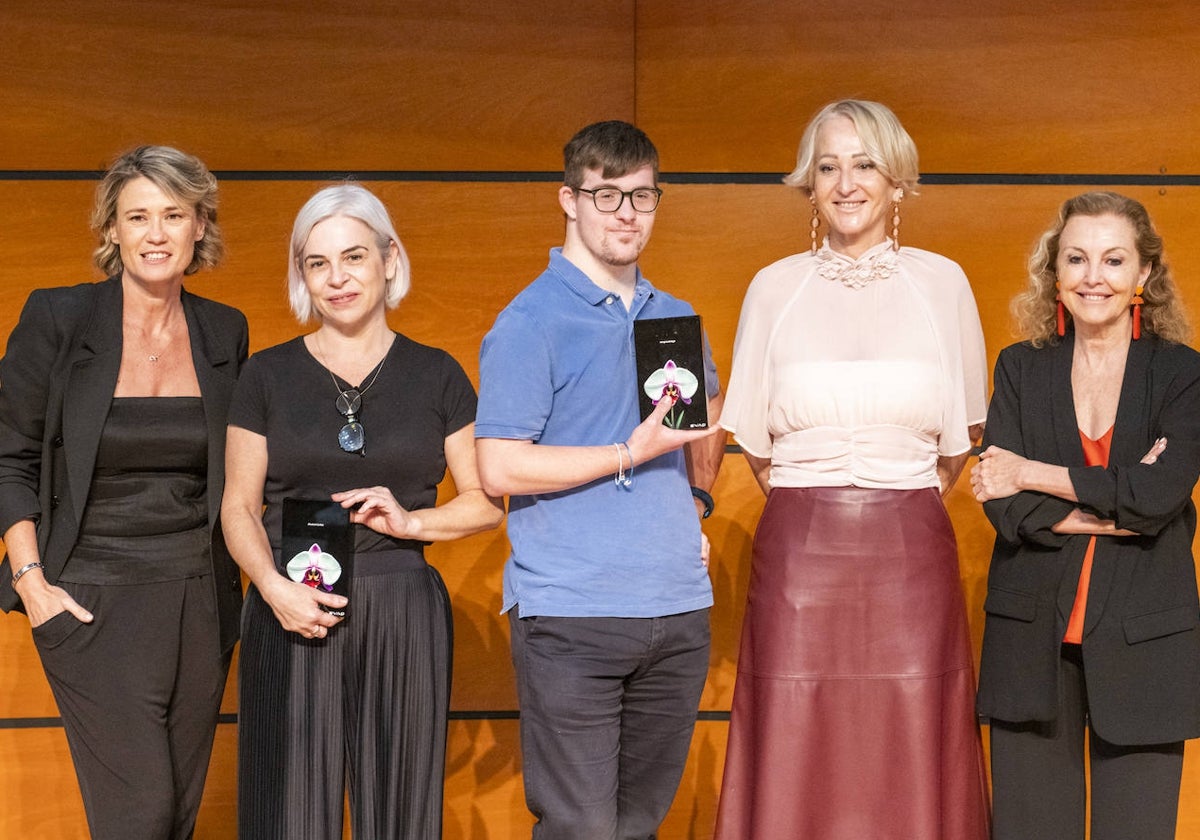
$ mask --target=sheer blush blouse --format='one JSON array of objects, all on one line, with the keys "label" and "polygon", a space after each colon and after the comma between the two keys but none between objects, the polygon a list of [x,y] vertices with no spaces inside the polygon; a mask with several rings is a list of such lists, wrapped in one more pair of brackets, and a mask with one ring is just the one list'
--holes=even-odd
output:
[{"label": "sheer blush blouse", "polygon": [[[931,252],[905,247],[895,254],[886,241],[854,261],[825,247],[816,255],[805,253],[785,258],[761,270],[750,284],[742,307],[721,423],[750,455],[771,460],[771,487],[851,486],[891,489],[938,487],[937,458],[965,453],[971,445],[967,428],[986,419],[987,369],[983,333],[967,277],[956,263]],[[825,272],[858,279],[852,284],[821,275]]]}]

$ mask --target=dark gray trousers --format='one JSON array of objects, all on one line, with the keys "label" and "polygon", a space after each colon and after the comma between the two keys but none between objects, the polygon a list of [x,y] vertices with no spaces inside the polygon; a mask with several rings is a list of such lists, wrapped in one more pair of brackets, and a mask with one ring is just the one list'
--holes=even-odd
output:
[{"label": "dark gray trousers", "polygon": [[710,634],[708,609],[659,618],[518,617],[516,607],[509,611],[513,658],[517,679],[526,804],[537,819],[532,835],[537,840],[642,840],[654,838],[674,798],[686,762],[708,664]]},{"label": "dark gray trousers", "polygon": [[216,610],[210,577],[147,584],[105,585],[62,583],[63,587],[96,617],[87,625],[65,612],[33,629],[33,636],[62,717],[93,840],[185,840],[193,835],[230,659],[220,653]]},{"label": "dark gray trousers", "polygon": [[[1087,719],[1088,706],[1083,667],[1078,645],[1064,645],[1061,662],[1059,715],[1057,722],[1012,724],[992,719],[990,728],[993,787],[993,840],[1084,840],[1087,817],[1086,762],[1091,774],[1091,840],[1174,840],[1184,752],[1183,742],[1127,746],[1108,743],[1091,731]],[[1089,749],[1085,760],[1085,735]]]}]

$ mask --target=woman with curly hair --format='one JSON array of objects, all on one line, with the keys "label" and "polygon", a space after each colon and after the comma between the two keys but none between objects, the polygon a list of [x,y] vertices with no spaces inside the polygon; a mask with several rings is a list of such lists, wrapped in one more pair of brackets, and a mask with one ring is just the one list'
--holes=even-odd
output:
[{"label": "woman with curly hair", "polygon": [[997,531],[989,578],[977,711],[991,720],[995,840],[1083,840],[1088,819],[1085,769],[1091,765],[1091,838],[1174,838],[1185,739],[1200,735],[1200,607],[1192,549],[1196,517],[1191,495],[1200,472],[1200,355],[1182,343],[1188,336],[1186,317],[1163,256],[1162,242],[1140,202],[1111,192],[1091,192],[1068,199],[1030,258],[1028,288],[1014,300],[1013,310],[1025,340],[1002,351],[998,360],[983,452],[971,475],[974,492]]}]

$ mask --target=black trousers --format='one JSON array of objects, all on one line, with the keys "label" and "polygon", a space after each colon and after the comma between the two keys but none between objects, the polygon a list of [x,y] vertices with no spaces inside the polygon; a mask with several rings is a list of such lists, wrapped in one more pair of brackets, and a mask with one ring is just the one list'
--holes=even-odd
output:
[{"label": "black trousers", "polygon": [[448,595],[437,570],[424,565],[418,569],[353,578],[346,618],[321,639],[307,639],[283,629],[255,587],[251,587],[244,605],[239,673],[238,826],[241,840],[341,840],[347,786],[353,837],[365,840],[434,840],[441,837],[443,789],[451,668],[452,624]]},{"label": "black trousers", "polygon": [[520,727],[526,804],[537,819],[532,833],[535,840],[644,840],[654,838],[674,798],[687,759],[701,692],[707,675],[710,634],[708,609],[659,618],[592,618],[536,616],[520,619],[515,606],[509,613],[514,664],[521,712]]},{"label": "black trousers", "polygon": [[214,594],[209,576],[160,583],[119,585],[61,584],[75,599],[95,615],[93,623],[83,624],[66,611],[33,629],[33,636],[62,717],[93,840],[185,840],[192,837],[201,799],[230,658],[221,654]]},{"label": "black trousers", "polygon": [[[1087,817],[1086,761],[1091,773],[1091,840],[1174,840],[1183,763],[1184,742],[1131,746],[1111,744],[1100,737],[1088,725],[1088,701],[1079,645],[1064,645],[1060,666],[1060,704],[1057,722],[1012,724],[993,719],[990,727],[993,782],[993,840],[1084,840]],[[1084,751],[1085,736],[1089,748],[1086,759]]]}]

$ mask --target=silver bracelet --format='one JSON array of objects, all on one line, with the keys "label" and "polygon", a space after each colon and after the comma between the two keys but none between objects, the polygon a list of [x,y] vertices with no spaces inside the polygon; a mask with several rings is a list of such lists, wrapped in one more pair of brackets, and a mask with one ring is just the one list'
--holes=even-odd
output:
[{"label": "silver bracelet", "polygon": [[627,481],[625,473],[624,462],[621,451],[621,444],[617,443],[612,443],[618,458],[618,465],[616,475],[614,478],[614,486],[621,487]]},{"label": "silver bracelet", "polygon": [[23,566],[13,574],[11,583],[15,585],[17,581],[27,573],[35,568],[44,569],[42,562],[34,561]]},{"label": "silver bracelet", "polygon": [[633,482],[633,474],[634,466],[633,457],[630,451],[627,443],[623,442],[618,445],[625,448],[625,454],[629,460],[629,465],[627,473],[622,473],[618,482],[620,486],[627,490],[631,490]]}]

